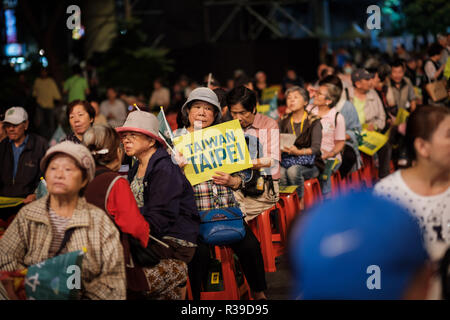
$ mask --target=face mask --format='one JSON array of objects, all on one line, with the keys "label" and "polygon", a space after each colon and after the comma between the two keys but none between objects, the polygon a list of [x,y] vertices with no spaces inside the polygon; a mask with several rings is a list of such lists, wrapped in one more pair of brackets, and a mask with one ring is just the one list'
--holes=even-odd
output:
[{"label": "face mask", "polygon": [[344,69],[344,73],[347,74],[351,74],[352,72],[352,67],[345,67]]}]

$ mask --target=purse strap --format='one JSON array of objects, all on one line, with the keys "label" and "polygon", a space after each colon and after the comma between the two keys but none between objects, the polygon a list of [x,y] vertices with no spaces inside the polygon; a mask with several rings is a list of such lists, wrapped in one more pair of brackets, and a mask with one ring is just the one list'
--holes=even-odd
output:
[{"label": "purse strap", "polygon": [[72,235],[75,230],[75,228],[69,228],[65,233],[63,239],[59,248],[55,254],[54,256],[58,256],[64,248],[67,243],[70,239]]}]

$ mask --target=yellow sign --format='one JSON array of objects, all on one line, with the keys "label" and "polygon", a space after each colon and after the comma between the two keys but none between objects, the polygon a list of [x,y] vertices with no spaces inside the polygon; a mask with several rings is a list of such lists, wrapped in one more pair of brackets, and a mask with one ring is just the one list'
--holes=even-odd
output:
[{"label": "yellow sign", "polygon": [[263,89],[262,91],[261,100],[264,101],[270,100],[277,96],[279,91],[281,90],[281,87],[279,86],[271,86],[271,87]]},{"label": "yellow sign", "polygon": [[444,77],[448,79],[450,78],[450,60],[448,57],[444,71]]},{"label": "yellow sign", "polygon": [[399,108],[394,125],[398,126],[398,125],[403,123],[406,122],[407,119],[410,113],[406,110],[403,108]]},{"label": "yellow sign", "polygon": [[270,104],[265,104],[261,105],[257,105],[257,112],[263,114],[265,114],[269,112],[270,110],[270,106],[271,108]]},{"label": "yellow sign", "polygon": [[382,134],[375,131],[369,131],[365,129],[364,128],[361,132],[362,137],[363,141],[362,145],[360,145],[358,149],[362,152],[370,156],[373,156],[388,140],[388,136]]},{"label": "yellow sign", "polygon": [[219,278],[220,280],[219,274],[220,276],[219,272],[212,272],[211,277],[211,284],[219,284]]},{"label": "yellow sign", "polygon": [[253,167],[252,163],[243,132],[238,119],[230,121],[178,137],[174,139],[175,148],[184,156],[188,163],[184,168],[185,175],[189,181],[193,186],[202,182],[210,180],[214,176],[217,171],[228,173],[232,173]]},{"label": "yellow sign", "polygon": [[279,193],[289,194],[295,192],[298,187],[297,185],[293,185],[289,186],[280,186],[279,189]]},{"label": "yellow sign", "polygon": [[0,208],[4,208],[17,206],[23,203],[24,198],[6,197],[0,197]]}]

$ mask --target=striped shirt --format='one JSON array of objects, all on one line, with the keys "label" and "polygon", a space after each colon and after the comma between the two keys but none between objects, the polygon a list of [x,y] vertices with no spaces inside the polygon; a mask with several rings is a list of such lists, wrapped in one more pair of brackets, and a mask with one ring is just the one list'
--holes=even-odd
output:
[{"label": "striped shirt", "polygon": [[53,257],[57,252],[60,247],[63,240],[66,228],[70,219],[70,218],[60,216],[54,211],[50,207],[49,214],[52,230],[52,235],[53,235],[49,250],[49,257]]}]

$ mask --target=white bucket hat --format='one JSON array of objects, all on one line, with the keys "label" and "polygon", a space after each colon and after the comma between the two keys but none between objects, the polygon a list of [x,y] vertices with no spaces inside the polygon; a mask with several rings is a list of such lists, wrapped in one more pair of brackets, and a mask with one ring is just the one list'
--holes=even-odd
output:
[{"label": "white bucket hat", "polygon": [[187,118],[188,115],[187,108],[190,104],[192,102],[196,100],[210,103],[218,109],[215,120],[220,120],[222,116],[221,107],[217,96],[215,92],[209,88],[205,87],[195,88],[190,94],[186,102],[182,105],[181,111],[182,115]]},{"label": "white bucket hat", "polygon": [[53,154],[58,153],[62,153],[68,155],[74,159],[80,167],[87,171],[87,177],[89,182],[94,179],[95,171],[95,162],[92,156],[90,151],[84,145],[75,143],[71,141],[64,141],[48,149],[45,155],[42,159],[40,163],[40,167],[43,173],[47,168],[49,160]]},{"label": "white bucket hat", "polygon": [[129,114],[123,126],[115,128],[118,133],[125,132],[136,132],[141,133],[150,137],[156,140],[164,147],[165,143],[159,135],[159,122],[155,116],[151,113],[143,111],[137,110],[130,113]]}]

